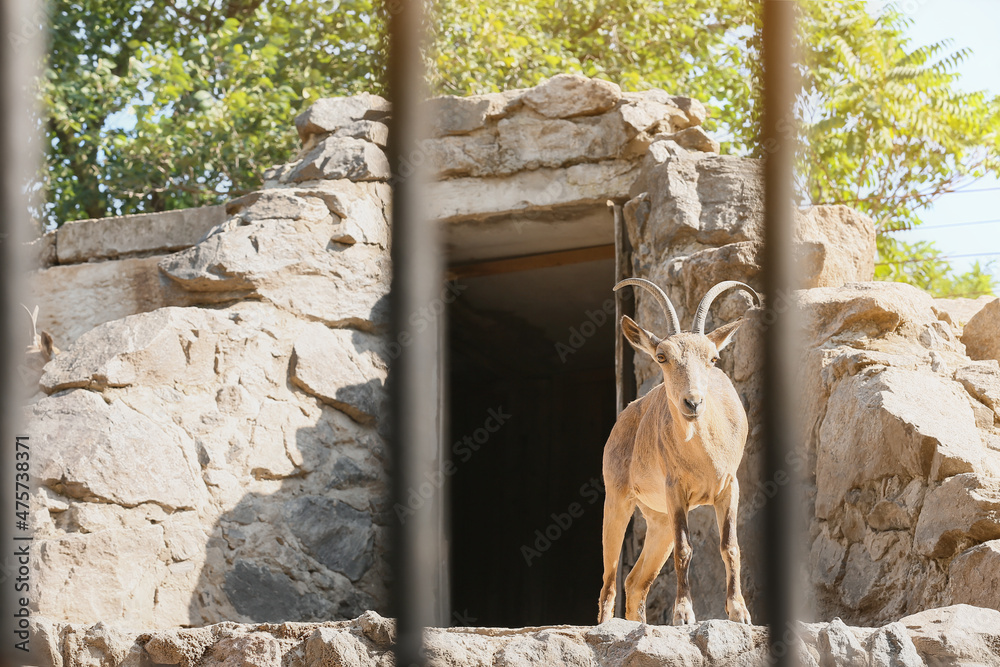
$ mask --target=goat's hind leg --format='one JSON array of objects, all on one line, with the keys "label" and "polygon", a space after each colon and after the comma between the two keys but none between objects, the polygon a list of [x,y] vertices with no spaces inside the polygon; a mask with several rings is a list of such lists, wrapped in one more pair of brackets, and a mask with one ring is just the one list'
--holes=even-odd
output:
[{"label": "goat's hind leg", "polygon": [[668,516],[644,509],[643,513],[647,523],[646,538],[638,560],[626,580],[626,619],[646,623],[646,600],[650,587],[669,556],[674,544],[672,527]]},{"label": "goat's hind leg", "polygon": [[605,501],[603,525],[603,557],[604,565],[603,584],[599,602],[598,622],[603,623],[614,617],[617,580],[617,572],[623,539],[635,506],[634,502],[608,489]]}]

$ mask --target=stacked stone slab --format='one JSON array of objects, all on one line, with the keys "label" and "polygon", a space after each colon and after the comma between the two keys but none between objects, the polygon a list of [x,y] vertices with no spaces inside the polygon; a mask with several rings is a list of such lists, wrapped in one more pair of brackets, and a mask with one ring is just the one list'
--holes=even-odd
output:
[{"label": "stacked stone slab", "polygon": [[[430,629],[425,634],[429,666],[492,665],[499,667],[612,667],[646,665],[682,665],[696,667],[773,664],[777,657],[792,653],[803,667],[965,665],[994,665],[1000,663],[1000,649],[995,641],[1000,612],[959,605],[920,613],[880,627],[849,627],[838,618],[829,623],[796,624],[771,651],[768,647],[767,628],[716,620],[689,627],[654,626],[618,619],[592,627],[562,626],[516,629],[490,628]],[[390,646],[395,638],[395,622],[370,611],[352,621],[318,624],[291,623],[260,625],[221,624],[202,628],[139,633],[104,624],[90,626],[35,621],[33,665],[59,667],[82,664],[99,664],[103,667],[136,667],[149,664],[212,667],[247,665],[257,667],[381,667],[394,664]]]},{"label": "stacked stone slab", "polygon": [[[516,211],[540,214],[559,208],[596,204],[603,206],[608,199],[623,200],[634,182],[642,158],[654,137],[672,140],[679,150],[718,152],[719,147],[700,126],[707,116],[702,104],[689,98],[672,96],[660,90],[624,94],[615,83],[573,75],[558,75],[534,88],[467,97],[444,96],[430,100],[424,112],[431,125],[430,135],[406,161],[435,179],[428,200],[431,216],[446,223],[489,218]],[[362,120],[345,123],[340,113],[329,110],[330,101],[319,101],[296,121],[305,150],[293,161],[265,173],[267,186],[289,186],[337,176],[353,169],[362,180],[386,177],[388,167],[379,157],[363,168],[344,165],[363,163],[374,146],[385,144],[384,126],[378,121],[381,105],[362,95]]]},{"label": "stacked stone slab", "polygon": [[28,302],[39,307],[39,327],[53,334],[58,346],[64,349],[84,333],[102,323],[166,306],[185,306],[191,303],[188,294],[174,286],[158,269],[158,262],[163,255],[189,247],[199,241],[204,235],[227,219],[225,207],[221,205],[201,208],[101,219],[69,222],[29,244],[27,250],[36,270],[31,274]]},{"label": "stacked stone slab", "polygon": [[[380,418],[385,414],[384,382],[391,351],[386,345],[390,195],[386,154],[388,104],[375,95],[319,100],[295,121],[303,147],[293,161],[268,171],[263,189],[200,214],[177,213],[67,224],[34,244],[41,266],[34,279],[43,327],[52,330],[64,351],[48,366],[25,418],[36,452],[33,524],[37,540],[37,612],[52,618],[76,622],[123,622],[146,628],[238,621],[301,621],[349,618],[386,605],[387,472]],[[666,133],[675,146],[715,149],[698,126],[706,114],[698,102],[657,91],[624,95],[614,83],[563,75],[530,90],[468,98],[443,97],[429,102],[436,129],[414,157],[441,177],[430,200],[446,222],[532,211],[539,216],[625,197],[652,136]]]},{"label": "stacked stone slab", "polygon": [[[977,303],[979,309],[937,300],[906,284],[874,282],[875,226],[868,217],[842,206],[819,206],[798,211],[793,239],[802,290],[752,312],[721,361],[747,408],[751,432],[740,473],[741,499],[739,536],[744,556],[744,587],[754,615],[763,614],[762,566],[771,549],[763,540],[762,511],[775,480],[762,480],[760,428],[762,336],[775,312],[797,306],[803,330],[799,383],[800,409],[787,417],[801,426],[801,445],[787,471],[805,475],[808,512],[801,556],[809,559],[807,576],[818,619],[839,616],[853,623],[877,624],[941,604],[968,603],[1000,609],[1000,567],[997,558],[1000,533],[1000,401],[996,401],[1000,378],[996,358],[986,359],[997,331],[985,325],[997,301]],[[760,288],[763,207],[759,163],[750,159],[678,152],[666,142],[654,142],[624,210],[632,246],[634,275],[650,278],[666,289],[687,328],[700,297],[716,282],[733,279]],[[724,572],[713,511],[707,508],[693,512],[692,530],[695,552],[691,574],[698,618],[724,617]],[[669,562],[650,595],[647,611],[655,622],[669,622],[674,594],[673,566]],[[735,290],[717,300],[707,328],[741,317],[751,304],[748,296]],[[638,292],[638,320],[661,332],[666,325],[653,300]],[[659,368],[639,354],[635,372],[641,395],[660,381]],[[633,559],[644,532],[640,521],[632,549]]]}]

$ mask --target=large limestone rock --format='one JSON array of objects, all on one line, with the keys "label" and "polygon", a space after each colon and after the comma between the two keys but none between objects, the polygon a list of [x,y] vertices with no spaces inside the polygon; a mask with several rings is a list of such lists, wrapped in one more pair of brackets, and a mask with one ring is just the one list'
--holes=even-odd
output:
[{"label": "large limestone rock", "polygon": [[349,137],[340,137],[333,135],[321,141],[286,177],[288,182],[301,182],[325,179],[327,180],[348,179],[354,181],[368,181],[389,179],[390,169],[387,157],[375,143],[361,138]]},{"label": "large limestone rock", "polygon": [[32,407],[27,427],[38,443],[34,469],[38,480],[53,490],[69,498],[127,506],[154,503],[169,511],[194,508],[203,503],[206,490],[200,474],[195,448],[176,426],[151,419],[119,399],[107,403],[96,393],[77,390],[43,399]]},{"label": "large limestone rock", "polygon": [[428,101],[424,117],[432,124],[432,135],[437,137],[468,134],[485,127],[489,120],[505,117],[513,105],[513,101],[519,98],[522,91],[516,90],[468,97],[445,96],[437,97]]},{"label": "large limestone rock", "polygon": [[[954,329],[937,319],[933,299],[907,285],[868,283],[839,289],[807,290],[800,295],[806,350],[800,371],[804,390],[802,434],[815,459],[814,504],[813,580],[819,592],[817,612],[870,623],[955,600],[952,594],[966,588],[968,569],[943,570],[942,566],[964,549],[996,536],[994,488],[1000,474],[1000,460],[990,444],[995,436],[994,421],[980,419],[979,408],[990,411],[971,391],[977,386],[987,388],[991,369],[972,368]],[[1000,598],[988,604],[1000,608]]]},{"label": "large limestone rock", "polygon": [[973,398],[993,412],[988,427],[1000,416],[1000,363],[993,359],[985,361],[981,361],[959,368],[955,374],[955,379],[962,384]]},{"label": "large limestone rock", "polygon": [[295,125],[304,144],[313,135],[330,133],[352,125],[360,121],[382,120],[388,116],[391,107],[385,99],[368,93],[363,93],[354,96],[342,98],[326,98],[318,100],[296,118]]},{"label": "large limestone rock", "polygon": [[[282,217],[262,218],[260,199],[249,206],[245,214],[232,219],[196,246],[161,260],[160,269],[183,289],[200,295],[207,302],[230,300],[235,292],[246,298],[261,298],[283,310],[333,326],[353,326],[370,329],[384,324],[387,317],[385,301],[389,283],[388,257],[384,246],[386,224],[381,207],[389,196],[384,184],[353,188],[335,181],[332,187],[321,186],[280,196],[285,200]],[[262,197],[270,199],[276,195],[265,193]]]},{"label": "large limestone rock", "polygon": [[162,256],[151,256],[119,259],[90,263],[53,266],[36,274],[29,284],[29,302],[39,307],[38,327],[51,333],[60,349],[67,348],[82,335],[99,325],[131,315],[169,306],[186,306],[197,303],[197,299],[170,280],[160,272],[158,264]]},{"label": "large limestone rock", "polygon": [[386,360],[379,354],[381,345],[378,338],[364,333],[345,330],[331,330],[321,325],[308,326],[294,344],[294,362],[291,379],[307,392],[335,406],[363,423],[371,423],[383,412],[385,397],[383,389],[387,372]]},{"label": "large limestone rock", "polygon": [[821,518],[829,517],[843,501],[849,491],[865,482],[903,473],[910,477],[929,477],[939,479],[960,473],[983,469],[982,457],[985,449],[976,428],[972,411],[964,392],[953,383],[933,375],[926,376],[915,370],[888,368],[883,372],[866,377],[862,374],[852,376],[839,383],[827,401],[826,416],[820,428],[816,468],[816,515]]},{"label": "large limestone rock", "polygon": [[843,205],[810,207],[797,217],[795,240],[800,244],[800,270],[804,278],[803,287],[841,286],[853,282],[871,281],[874,276],[874,260],[876,256],[876,239],[874,222],[866,215]]},{"label": "large limestone rock", "polygon": [[524,115],[518,115],[500,120],[497,125],[499,152],[501,160],[511,163],[505,168],[510,170],[533,169],[540,167],[558,167],[573,161],[598,161],[618,157],[622,148],[630,138],[620,115],[607,114],[598,118],[576,121],[539,119]]},{"label": "large limestone rock", "polygon": [[1000,612],[992,609],[985,609],[960,604],[952,606],[924,611],[901,619],[899,623],[905,627],[919,653],[928,665],[971,664],[990,665],[1000,663],[1000,647],[997,640],[1000,623]]},{"label": "large limestone rock", "polygon": [[991,295],[983,295],[974,299],[961,297],[949,298],[935,298],[935,309],[938,314],[939,318],[949,323],[956,331],[961,332],[968,321],[988,304],[997,299]]},{"label": "large limestone rock", "polygon": [[161,274],[157,265],[161,255],[194,245],[213,229],[226,220],[226,206],[219,206],[70,222],[28,245],[32,266],[38,268],[28,282],[27,302],[39,307],[38,328],[51,332],[59,348],[66,348],[81,335],[100,324],[140,312],[148,312],[162,307],[191,305],[197,301]]},{"label": "large limestone rock", "polygon": [[551,118],[567,118],[584,115],[593,115],[610,109],[621,97],[621,90],[617,84],[598,79],[591,79],[577,74],[559,74],[525,93],[523,100],[525,104],[542,115]]},{"label": "large limestone rock", "polygon": [[[68,621],[88,623],[89,619],[100,618],[109,623],[127,624],[137,627],[157,625],[154,603],[158,586],[168,576],[163,528],[152,523],[145,526],[100,530],[90,533],[80,533],[42,542],[38,550],[39,576],[34,583],[38,593],[35,601],[39,609],[58,610],[61,618]],[[75,579],[80,576],[88,577],[86,583]]]},{"label": "large limestone rock", "polygon": [[[630,241],[636,250],[634,260],[636,267],[649,272],[663,271],[660,256],[666,248],[675,261],[667,270],[671,276],[683,279],[689,299],[693,288],[704,290],[711,278],[753,281],[758,274],[763,240],[763,205],[760,168],[755,160],[697,153],[676,155],[663,148],[671,143],[669,139],[661,139],[652,145],[644,160],[642,172],[629,191],[633,198],[626,205]],[[795,239],[799,279],[801,287],[839,286],[852,282],[871,280],[874,274],[875,240],[874,222],[867,216],[845,206],[816,206],[799,211],[796,216]],[[692,271],[701,272],[699,279],[693,280],[685,274]]]},{"label": "large limestone rock", "polygon": [[1000,360],[1000,299],[995,299],[986,305],[970,318],[964,329],[962,340],[971,358],[979,360],[993,359]]},{"label": "large limestone rock", "polygon": [[199,375],[185,378],[195,383],[210,380],[214,374],[209,372],[208,362],[215,356],[215,343],[205,334],[228,333],[236,328],[230,319],[219,313],[200,309],[168,307],[145,314],[131,316],[104,324],[89,331],[65,354],[58,355],[48,366],[40,384],[49,393],[72,388],[104,389],[108,387],[124,387],[132,385],[149,385],[172,382],[180,370],[190,367]]},{"label": "large limestone rock", "polygon": [[[393,663],[390,646],[395,634],[395,622],[368,611],[356,620],[321,624],[293,623],[257,625],[223,624],[194,629],[142,632],[104,625],[71,625],[33,616],[35,635],[31,656],[38,665],[99,664],[106,667],[146,664],[275,667],[294,664],[304,667],[382,667]],[[771,664],[776,656],[769,653],[766,628],[713,620],[688,628],[648,625],[614,618],[599,627],[557,626],[524,629],[478,628],[427,629],[424,636],[429,666],[450,665],[640,667],[654,666],[705,667]],[[1000,612],[960,605],[923,612],[878,628],[849,627],[837,618],[831,623],[798,624],[787,631],[775,652],[795,654],[800,665],[819,667],[855,666],[920,667],[927,665],[995,665],[1000,661],[996,638]]]},{"label": "large limestone rock", "polygon": [[1000,538],[1000,479],[990,476],[967,474],[957,475],[948,479],[928,494],[914,534],[914,548],[920,553],[933,557],[949,557],[969,545]]},{"label": "large limestone rock", "polygon": [[[432,216],[449,221],[521,211],[544,211],[555,207],[590,203],[602,206],[607,198],[624,199],[635,175],[620,180],[616,175],[630,173],[657,135],[670,136],[692,152],[719,149],[698,125],[705,120],[705,109],[692,99],[669,96],[662,91],[621,94],[612,83],[575,76],[559,76],[533,89],[461,98],[446,96],[428,101],[432,132],[411,160],[442,180],[430,185]],[[479,190],[480,178],[496,179]],[[466,186],[479,189],[476,195],[467,191]]]},{"label": "large limestone rock", "polygon": [[[622,94],[616,83],[574,75],[559,75],[531,89],[461,98],[446,96],[429,100],[426,111],[432,133],[407,160],[404,170],[415,164],[446,181],[429,185],[432,190],[448,189],[448,179],[463,177],[504,179],[470,198],[492,215],[527,208],[519,199],[508,203],[504,197],[482,199],[482,194],[500,188],[515,194],[535,179],[517,178],[518,174],[553,168],[549,181],[541,180],[542,191],[567,190],[566,195],[549,194],[544,205],[565,204],[580,199],[601,203],[608,198],[622,198],[631,183],[602,185],[609,170],[623,172],[640,159],[656,134],[672,137],[680,151],[717,151],[719,146],[698,127],[706,118],[705,108],[693,99],[671,96],[662,91]],[[385,146],[384,122],[389,110],[382,98],[362,95],[349,98],[319,100],[295,120],[304,146],[296,158],[265,173],[266,185],[307,185],[341,179],[359,181],[388,179],[388,164],[380,147]],[[603,166],[603,172],[575,176],[570,168],[581,163]],[[578,196],[579,184],[591,176],[597,190],[590,196]],[[453,215],[445,205],[431,212],[436,217],[446,219]]]},{"label": "large limestone rock", "polygon": [[995,606],[995,602],[1000,596],[1000,580],[994,574],[1000,570],[1000,540],[991,540],[970,548],[954,558],[950,563],[949,582],[947,598],[954,602],[983,607]]},{"label": "large limestone rock", "polygon": [[499,212],[526,212],[537,215],[552,211],[561,207],[604,204],[607,200],[625,197],[638,171],[638,165],[632,162],[610,161],[598,163],[575,165],[565,169],[542,169],[517,173],[507,178],[455,178],[437,183],[431,189],[433,196],[428,204],[432,217],[447,222],[487,219]]},{"label": "large limestone rock", "polygon": [[[384,541],[385,476],[380,441],[372,419],[367,426],[290,384],[294,343],[309,330],[326,330],[322,324],[304,321],[266,304],[244,303],[219,311],[191,308],[168,308],[108,323],[88,333],[49,366],[44,386],[54,393],[29,408],[29,427],[38,439],[38,477],[44,489],[36,519],[42,585],[54,590],[38,597],[40,612],[78,621],[93,619],[98,607],[80,607],[82,599],[102,600],[92,586],[106,586],[104,610],[125,590],[137,590],[128,604],[100,618],[136,618],[151,626],[189,625],[225,619],[269,620],[323,618],[353,615],[385,598],[383,564],[374,544]],[[130,561],[118,570],[147,587],[118,589],[99,572],[110,560],[88,556],[109,549],[100,541],[105,534],[127,545],[136,532],[156,528],[158,539],[140,542],[157,556],[123,546],[119,557]],[[283,499],[316,497],[331,505],[323,515],[341,517],[331,533],[311,524]],[[381,382],[385,372],[376,369],[363,382]],[[63,582],[66,570],[77,574]]]}]

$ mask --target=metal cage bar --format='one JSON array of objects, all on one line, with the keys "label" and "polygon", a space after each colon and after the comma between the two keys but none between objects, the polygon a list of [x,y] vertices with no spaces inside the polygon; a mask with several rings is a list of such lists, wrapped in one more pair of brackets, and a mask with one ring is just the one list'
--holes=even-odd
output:
[{"label": "metal cage bar", "polygon": [[784,302],[794,284],[792,260],[793,176],[796,135],[787,128],[794,127],[794,92],[793,47],[795,31],[795,3],[791,0],[764,0],[763,5],[763,53],[764,85],[761,145],[764,151],[764,217],[763,282],[766,312],[765,324],[763,392],[764,480],[788,479],[789,483],[776,485],[777,492],[764,509],[765,541],[769,553],[765,561],[765,587],[772,664],[787,666],[798,664],[789,640],[789,631],[794,618],[795,518],[796,483],[785,467],[794,448],[792,386],[789,378],[795,342],[791,326],[790,305]]},{"label": "metal cage bar", "polygon": [[[615,335],[616,406],[616,414],[620,414],[637,396],[633,350],[625,341],[623,335]],[[615,284],[624,279],[632,277],[632,250],[624,218],[623,204],[609,201],[614,217],[615,259]],[[630,555],[627,546],[633,538],[633,522],[630,520],[620,552],[616,577],[615,615],[624,619],[625,613],[625,565]],[[623,316],[635,317],[635,294],[633,290],[620,290],[615,293],[616,312],[614,325],[617,330]]]},{"label": "metal cage bar", "polygon": [[[22,599],[33,599],[35,571],[22,571],[24,564],[17,550],[31,544],[29,528],[15,531],[15,437],[19,435],[20,415],[19,406],[21,381],[17,371],[20,350],[15,349],[17,323],[22,323],[19,303],[23,301],[22,282],[26,263],[23,248],[31,225],[27,184],[38,168],[42,157],[37,128],[36,102],[31,92],[43,58],[45,39],[44,27],[45,17],[38,0],[4,0],[0,5],[0,157],[0,290],[0,429],[3,453],[0,457],[0,492],[3,496],[3,515],[0,524],[4,546],[0,564],[0,587],[4,613],[0,628],[4,640],[0,645],[0,664],[15,665],[38,663],[32,655],[15,647],[26,638],[22,615]],[[37,642],[29,641],[28,649]]]},{"label": "metal cage bar", "polygon": [[[410,326],[410,316],[431,304],[439,295],[445,273],[437,227],[427,214],[422,195],[426,191],[420,172],[419,140],[423,133],[424,76],[420,51],[424,20],[421,0],[393,0],[387,4],[389,48],[388,89],[392,110],[387,151],[392,173],[392,237],[391,334],[402,350],[390,366],[390,453],[392,460],[393,506],[406,506],[410,492],[440,473],[445,420],[443,396],[445,347],[442,343],[443,324],[439,318],[424,328]],[[445,499],[441,491],[395,522],[391,558],[393,569],[393,610],[397,618],[396,665],[422,665],[425,661],[422,644],[422,628],[445,624],[447,616],[444,520]]]}]

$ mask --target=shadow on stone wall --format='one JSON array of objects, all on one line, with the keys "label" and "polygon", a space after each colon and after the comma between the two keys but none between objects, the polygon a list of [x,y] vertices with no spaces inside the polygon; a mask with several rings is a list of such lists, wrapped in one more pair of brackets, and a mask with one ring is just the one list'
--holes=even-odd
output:
[{"label": "shadow on stone wall", "polygon": [[[256,622],[321,621],[355,618],[368,609],[385,612],[389,571],[386,559],[389,513],[385,447],[374,415],[384,414],[385,395],[383,379],[373,378],[361,383],[335,386],[335,397],[324,397],[342,410],[316,398],[320,416],[314,425],[298,428],[293,436],[302,460],[295,462],[299,473],[281,480],[273,491],[248,493],[213,525],[206,547],[207,557],[190,604],[190,619],[194,625],[238,618]],[[306,361],[298,344],[289,362],[287,390],[301,394]],[[358,354],[374,350],[371,334],[350,330],[351,345]],[[389,362],[382,352],[380,358],[383,366]]]}]

